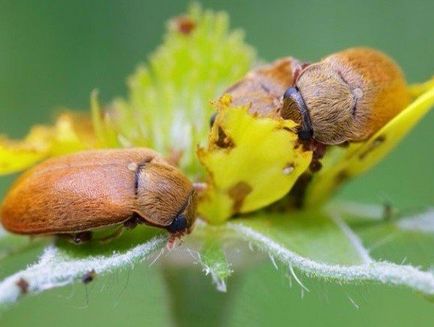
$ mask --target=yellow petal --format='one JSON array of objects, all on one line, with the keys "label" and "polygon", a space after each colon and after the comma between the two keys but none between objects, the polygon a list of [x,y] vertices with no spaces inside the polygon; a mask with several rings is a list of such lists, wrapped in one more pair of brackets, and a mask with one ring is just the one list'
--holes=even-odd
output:
[{"label": "yellow petal", "polygon": [[409,88],[410,94],[415,98],[419,96],[433,88],[434,88],[434,77],[431,78],[431,79],[423,83],[415,84],[411,85]]},{"label": "yellow petal", "polygon": [[410,89],[415,94],[426,91],[418,97],[405,109],[368,140],[364,142],[351,144],[348,148],[342,148],[336,147],[329,149],[323,163],[323,167],[319,172],[315,174],[306,194],[305,204],[309,206],[314,206],[320,204],[329,197],[334,190],[345,180],[348,178],[362,173],[369,169],[377,163],[393,149],[400,141],[416,124],[420,120],[427,114],[434,104],[434,78],[433,80]]},{"label": "yellow petal", "polygon": [[0,175],[10,174],[24,169],[32,165],[46,157],[48,150],[47,141],[49,133],[43,126],[33,127],[24,141],[11,141],[4,137],[0,138]]},{"label": "yellow petal", "polygon": [[298,178],[306,169],[311,161],[312,153],[308,151],[304,151],[297,141],[297,135],[293,130],[296,124],[291,121],[254,117],[247,112],[247,108],[230,108],[227,98],[223,97],[220,109],[209,136],[209,143],[207,149],[199,148],[198,153],[199,159],[208,172],[209,179],[207,188],[199,203],[199,214],[212,223],[221,223],[236,213],[243,213],[259,209],[279,199],[289,191]]},{"label": "yellow petal", "polygon": [[95,140],[92,127],[89,119],[76,114],[69,113],[65,113],[59,116],[54,126],[34,126],[24,140],[10,140],[4,137],[0,139],[0,175],[11,174],[23,170],[32,166],[39,161],[49,157],[79,151],[88,148],[93,147]]}]

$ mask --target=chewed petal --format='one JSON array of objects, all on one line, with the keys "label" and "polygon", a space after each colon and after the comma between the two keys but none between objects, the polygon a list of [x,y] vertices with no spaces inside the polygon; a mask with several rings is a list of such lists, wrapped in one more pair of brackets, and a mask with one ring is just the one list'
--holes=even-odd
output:
[{"label": "chewed petal", "polygon": [[362,173],[369,169],[377,163],[393,149],[401,140],[416,124],[420,120],[427,114],[434,104],[434,79],[425,83],[409,88],[414,95],[424,92],[419,96],[406,108],[369,139],[361,143],[355,143],[346,148],[334,148],[329,150],[323,162],[323,167],[318,173],[314,175],[306,194],[305,205],[310,206],[314,206],[320,204],[330,196],[334,190],[346,179]]},{"label": "chewed petal", "polygon": [[199,211],[202,217],[213,223],[223,222],[234,214],[247,212],[259,209],[276,201],[286,194],[294,184],[299,176],[307,169],[312,157],[312,152],[303,150],[298,141],[297,135],[293,130],[296,124],[291,121],[255,117],[248,113],[247,108],[224,106],[218,113],[210,134],[208,148],[199,148],[198,153],[200,161],[209,173],[209,185],[199,204]]},{"label": "chewed petal", "polygon": [[5,138],[0,138],[0,175],[11,174],[23,170],[32,166],[39,161],[51,156],[59,155],[74,152],[88,148],[92,146],[95,139],[90,121],[87,117],[81,117],[75,114],[65,113],[59,116],[54,126],[34,126],[24,140],[12,140]]}]

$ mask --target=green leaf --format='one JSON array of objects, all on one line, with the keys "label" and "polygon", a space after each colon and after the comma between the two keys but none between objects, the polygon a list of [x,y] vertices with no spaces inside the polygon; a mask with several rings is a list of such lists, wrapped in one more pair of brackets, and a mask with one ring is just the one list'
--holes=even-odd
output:
[{"label": "green leaf", "polygon": [[406,262],[416,266],[430,268],[434,259],[434,253],[432,249],[434,246],[434,208],[430,207],[411,211],[406,210],[398,212],[386,206],[361,204],[355,203],[334,203],[330,205],[328,211],[333,210],[343,218],[361,239],[373,257],[380,259],[386,259],[393,262],[398,263]]},{"label": "green leaf", "polygon": [[364,258],[364,263],[349,265],[335,264],[327,263],[312,259],[299,254],[295,251],[308,251],[312,257],[320,254],[323,250],[321,242],[317,244],[319,246],[310,250],[301,248],[293,250],[290,246],[294,243],[289,235],[285,236],[286,232],[276,233],[276,229],[270,228],[268,232],[264,228],[267,222],[266,220],[261,221],[250,224],[244,221],[237,223],[227,223],[229,228],[247,241],[252,242],[262,251],[286,265],[295,278],[300,284],[302,288],[306,289],[295,274],[294,267],[312,277],[321,278],[329,280],[333,280],[340,283],[373,282],[396,286],[404,286],[411,289],[431,297],[434,296],[434,274],[430,271],[423,271],[411,265],[396,264],[384,261],[379,262],[371,260],[360,246],[360,242],[354,234],[349,234],[349,229],[347,225],[342,225],[343,229],[349,237],[349,242],[355,245],[354,251],[360,253],[360,258]]},{"label": "green leaf", "polygon": [[35,247],[40,244],[44,244],[44,240],[39,239],[37,240],[33,240],[26,237],[18,236],[7,233],[3,231],[0,226],[0,266],[2,261],[7,258],[19,253],[26,251],[27,249],[31,249]]},{"label": "green leaf", "polygon": [[[146,235],[145,240],[136,232],[128,237],[118,240],[108,247],[95,242],[83,247],[69,246],[63,242],[46,247],[38,262],[31,265],[25,269],[15,273],[0,282],[0,309],[16,301],[22,296],[28,294],[35,294],[50,289],[82,281],[87,274],[97,275],[111,272],[117,269],[127,268],[147,258],[157,250],[165,246],[167,238],[163,236],[155,236],[155,233],[143,233]],[[141,239],[143,243],[137,244],[133,241],[136,239]],[[121,244],[123,244],[126,250],[120,252]],[[117,250],[113,250],[114,246]]]},{"label": "green leaf", "polygon": [[350,265],[355,265],[365,263],[371,261],[366,251],[355,236],[342,221],[334,221],[319,211],[311,211],[298,213],[286,214],[280,213],[276,214],[268,213],[262,213],[253,218],[248,218],[238,219],[231,223],[232,228],[239,229],[243,229],[247,228],[264,238],[277,243],[281,246],[303,257],[319,262],[331,264]]}]

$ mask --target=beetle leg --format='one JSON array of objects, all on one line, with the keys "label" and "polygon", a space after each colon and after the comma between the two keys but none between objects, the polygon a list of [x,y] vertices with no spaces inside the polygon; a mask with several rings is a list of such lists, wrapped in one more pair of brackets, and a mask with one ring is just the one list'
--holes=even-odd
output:
[{"label": "beetle leg", "polygon": [[74,233],[58,234],[57,237],[65,239],[70,242],[77,245],[89,242],[92,238],[92,232],[90,231],[86,231],[82,232]]},{"label": "beetle leg", "polygon": [[138,224],[142,224],[143,222],[140,217],[140,216],[135,213],[134,213],[132,217],[124,222],[122,225],[118,226],[116,230],[111,234],[99,240],[101,244],[102,243],[107,243],[121,236],[125,230],[131,230],[135,228]]},{"label": "beetle leg", "polygon": [[143,223],[143,222],[140,217],[140,216],[135,213],[134,213],[132,217],[124,222],[123,224],[119,225],[113,233],[98,240],[100,243],[104,244],[109,242],[121,236],[125,230],[129,230],[133,229],[139,224]]},{"label": "beetle leg", "polygon": [[126,229],[134,229],[138,224],[142,224],[143,222],[142,218],[136,213],[133,213],[132,217],[125,221],[124,220],[123,226]]},{"label": "beetle leg", "polygon": [[97,240],[101,244],[105,244],[110,242],[116,239],[121,236],[126,228],[125,229],[124,225],[119,225],[113,233]]}]

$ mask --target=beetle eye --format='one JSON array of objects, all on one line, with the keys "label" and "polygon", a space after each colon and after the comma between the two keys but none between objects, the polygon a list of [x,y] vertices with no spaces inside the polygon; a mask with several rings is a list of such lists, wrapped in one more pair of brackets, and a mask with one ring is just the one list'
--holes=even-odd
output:
[{"label": "beetle eye", "polygon": [[291,119],[298,123],[300,123],[301,127],[299,133],[299,138],[302,140],[310,140],[313,136],[313,130],[309,112],[307,107],[301,94],[297,87],[290,87],[284,92],[283,99],[285,104],[282,110],[281,114],[282,118],[287,119]]},{"label": "beetle eye", "polygon": [[285,92],[283,96],[284,99],[288,99],[290,98],[297,93],[298,93],[298,90],[294,87],[289,87]]},{"label": "beetle eye", "polygon": [[168,231],[172,233],[175,233],[182,230],[186,229],[187,225],[187,221],[184,214],[179,214],[167,228]]}]

